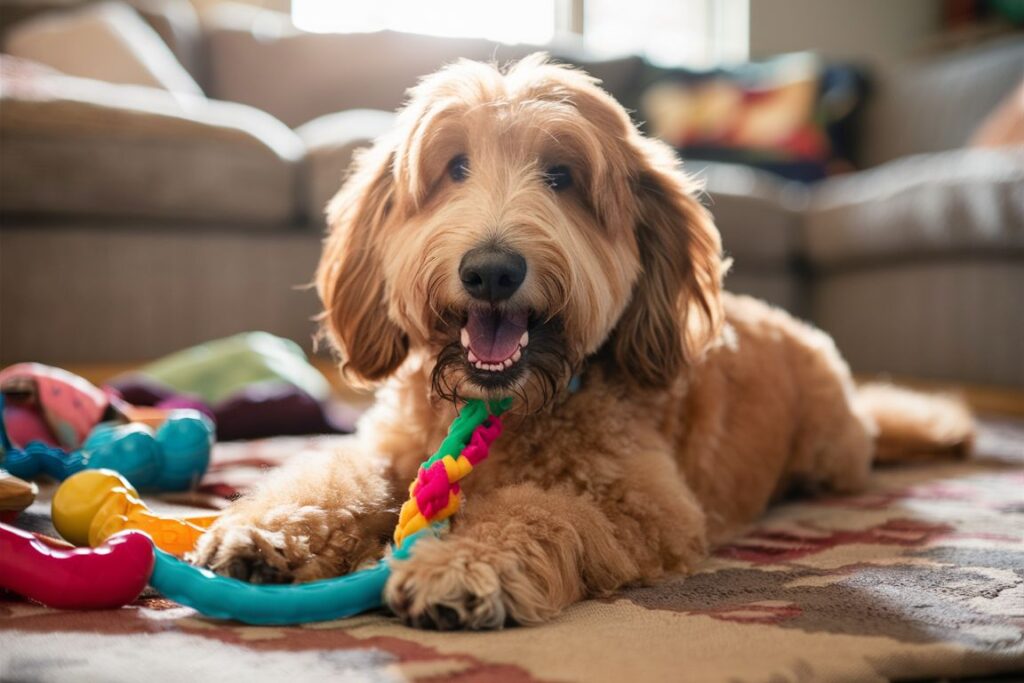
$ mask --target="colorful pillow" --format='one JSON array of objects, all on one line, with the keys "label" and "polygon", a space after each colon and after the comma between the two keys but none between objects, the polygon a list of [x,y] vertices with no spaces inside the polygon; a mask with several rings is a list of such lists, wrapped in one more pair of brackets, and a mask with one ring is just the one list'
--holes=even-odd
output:
[{"label": "colorful pillow", "polygon": [[972,135],[968,146],[979,147],[999,147],[1024,145],[1024,79],[982,122]]},{"label": "colorful pillow", "polygon": [[674,146],[687,158],[743,163],[763,168],[793,179],[808,181],[818,180],[843,164],[845,140],[832,127],[853,112],[861,97],[859,81],[849,69],[845,75],[836,68],[829,70],[813,55],[802,53],[780,57],[767,62],[705,72],[675,70],[660,73],[644,91],[641,100],[641,114],[653,134]]}]

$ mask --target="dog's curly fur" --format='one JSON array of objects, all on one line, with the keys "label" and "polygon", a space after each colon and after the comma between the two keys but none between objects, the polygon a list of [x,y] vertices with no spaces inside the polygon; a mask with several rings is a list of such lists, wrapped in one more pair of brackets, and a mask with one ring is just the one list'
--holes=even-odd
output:
[{"label": "dog's curly fur", "polygon": [[[724,267],[718,233],[669,147],[639,134],[622,108],[587,75],[533,56],[505,70],[464,60],[427,78],[413,90],[395,131],[355,160],[353,173],[328,208],[331,227],[317,276],[326,330],[341,354],[343,371],[352,381],[386,382],[347,451],[295,462],[231,508],[202,539],[192,559],[223,573],[256,581],[303,581],[343,574],[383,554],[409,479],[438,442],[463,398],[514,395],[518,399],[489,461],[466,480],[467,504],[446,539],[422,541],[411,560],[397,564],[386,588],[387,604],[411,625],[441,628],[491,628],[544,621],[575,601],[696,567],[709,550],[761,514],[769,502],[792,489],[855,491],[863,486],[879,442],[883,452],[963,450],[971,443],[971,417],[957,403],[876,389],[860,393],[828,336],[763,303],[721,292]],[[520,252],[528,264],[526,279],[507,305],[530,311],[530,344],[521,361],[504,373],[485,373],[469,364],[458,336],[472,302],[457,275],[462,255],[485,243]],[[544,170],[554,164],[570,168],[573,187],[557,193],[544,182]],[[449,161],[460,154],[468,159],[469,177],[457,183],[447,173]],[[583,379],[578,393],[566,389],[574,373]]]}]

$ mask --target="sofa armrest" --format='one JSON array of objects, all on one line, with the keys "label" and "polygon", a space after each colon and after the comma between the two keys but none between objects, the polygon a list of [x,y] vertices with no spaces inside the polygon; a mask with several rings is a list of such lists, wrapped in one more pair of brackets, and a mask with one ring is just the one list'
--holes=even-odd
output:
[{"label": "sofa armrest", "polygon": [[375,110],[350,110],[320,117],[296,129],[296,133],[305,145],[307,151],[303,164],[303,185],[301,201],[309,218],[314,225],[323,225],[325,208],[328,202],[340,188],[356,150],[370,146],[376,138],[387,132],[394,124],[397,115],[390,112]]},{"label": "sofa armrest", "polygon": [[721,234],[726,255],[734,259],[737,267],[746,270],[784,269],[790,267],[800,256],[800,228],[801,212],[806,201],[806,190],[802,184],[783,180],[767,172],[742,165],[713,162],[694,162],[686,162],[685,168],[703,180],[707,206]]},{"label": "sofa armrest", "polygon": [[782,180],[767,172],[740,165],[711,162],[687,161],[684,168],[704,183],[703,201],[712,215],[721,235],[724,253],[732,262],[723,284],[731,292],[753,295],[798,315],[805,314],[805,287],[797,264],[800,259],[800,212],[807,192],[801,184]]}]

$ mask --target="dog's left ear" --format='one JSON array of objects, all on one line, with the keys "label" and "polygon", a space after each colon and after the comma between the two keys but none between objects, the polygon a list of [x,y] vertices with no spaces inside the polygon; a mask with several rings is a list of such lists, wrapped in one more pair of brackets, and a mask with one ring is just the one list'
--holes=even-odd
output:
[{"label": "dog's left ear", "polygon": [[409,345],[407,335],[388,317],[384,277],[377,246],[394,197],[392,172],[394,142],[390,138],[379,140],[372,149],[364,150],[354,158],[349,178],[328,206],[329,233],[326,239],[316,277],[317,289],[325,308],[322,320],[324,332],[341,354],[343,375],[355,384],[364,385],[382,380],[394,372],[407,356]]},{"label": "dog's left ear", "polygon": [[708,212],[695,197],[695,185],[682,172],[674,152],[664,144],[633,132],[628,139],[631,173],[634,183],[632,197],[641,270],[630,301],[611,339],[611,351],[616,365],[643,386],[662,387],[667,385],[704,352],[719,331],[722,319],[721,280],[724,271],[719,234]]}]

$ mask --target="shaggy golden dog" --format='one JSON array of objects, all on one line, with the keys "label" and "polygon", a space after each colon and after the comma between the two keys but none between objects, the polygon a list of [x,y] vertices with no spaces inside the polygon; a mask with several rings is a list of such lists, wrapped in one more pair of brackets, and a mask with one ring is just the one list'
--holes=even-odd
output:
[{"label": "shaggy golden dog", "polygon": [[341,575],[383,554],[409,483],[467,397],[516,397],[489,461],[464,482],[469,501],[446,538],[421,542],[410,560],[396,565],[384,593],[391,610],[414,626],[479,629],[542,622],[577,600],[697,567],[709,549],[758,517],[772,500],[793,489],[855,491],[863,486],[880,445],[890,454],[966,449],[972,421],[960,404],[877,388],[860,394],[828,336],[756,300],[722,293],[723,262],[718,232],[669,147],[640,135],[620,105],[584,74],[532,56],[507,70],[464,60],[417,85],[395,131],[357,159],[352,174],[328,209],[331,227],[317,276],[329,336],[341,353],[343,371],[354,380],[385,383],[357,435],[343,452],[307,457],[272,475],[257,491],[233,505],[203,538],[192,559],[226,574],[258,582],[304,581]]}]

